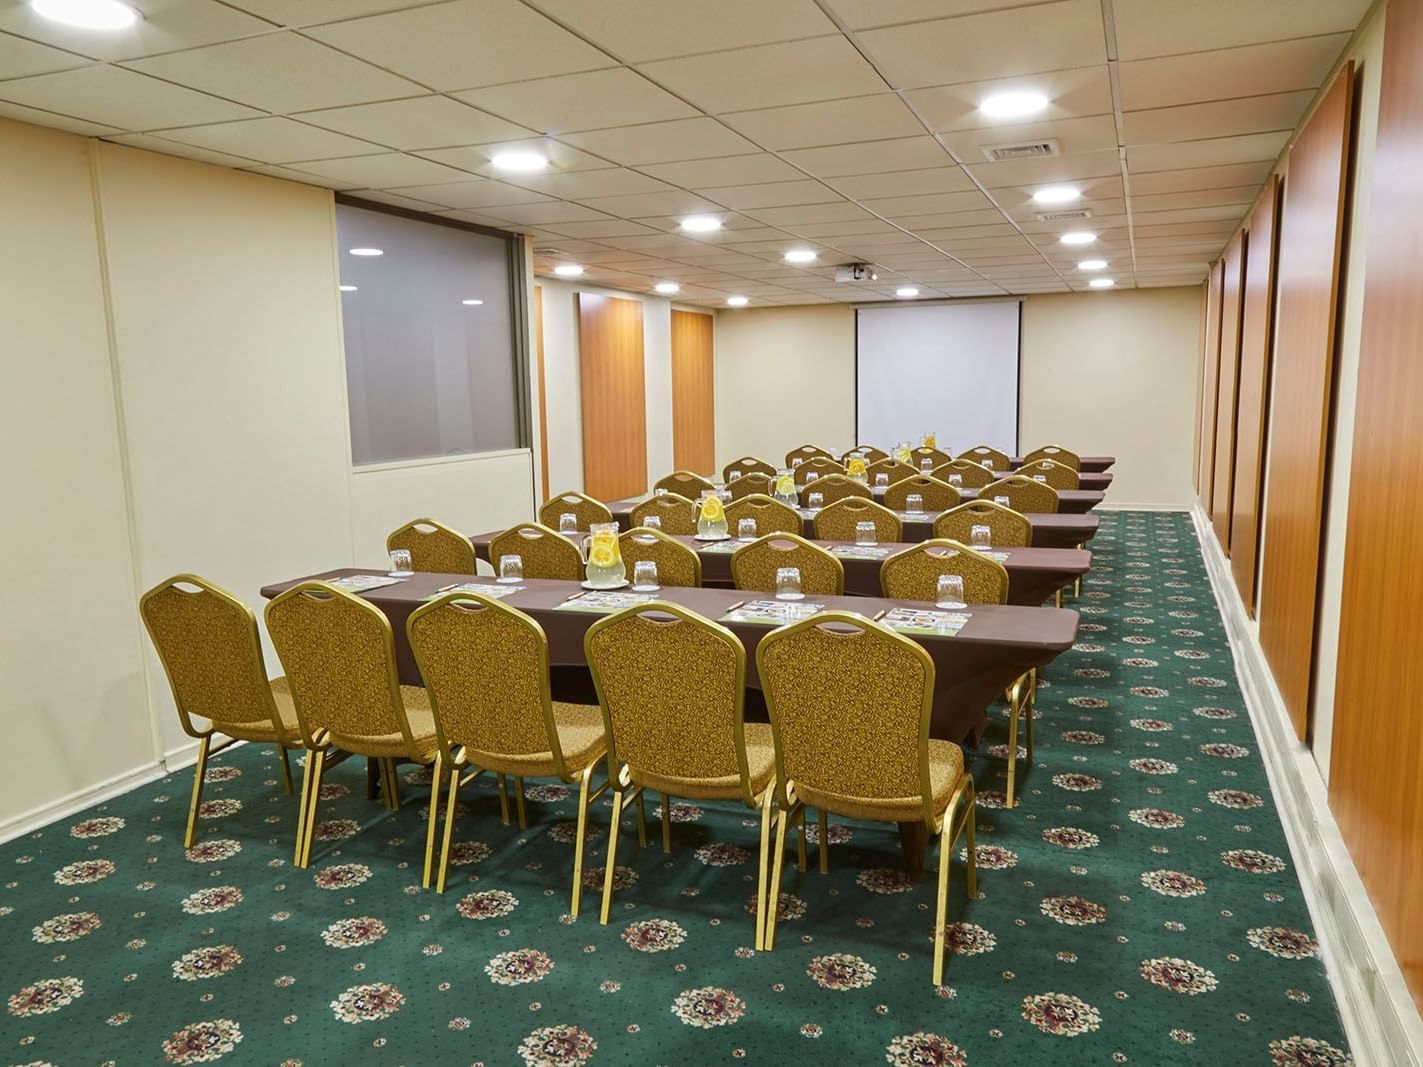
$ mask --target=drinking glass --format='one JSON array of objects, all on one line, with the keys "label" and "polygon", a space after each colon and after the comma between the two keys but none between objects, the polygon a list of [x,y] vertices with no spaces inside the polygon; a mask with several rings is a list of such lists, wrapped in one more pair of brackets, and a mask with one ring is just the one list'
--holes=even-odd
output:
[{"label": "drinking glass", "polygon": [[991,548],[991,526],[984,524],[973,524],[970,531],[970,547],[977,549]]},{"label": "drinking glass", "polygon": [[925,473],[931,473],[934,465],[932,458],[926,457],[921,460],[920,467],[921,471]]},{"label": "drinking glass", "polygon": [[792,468],[799,467],[803,461],[801,457],[794,457],[792,460]]},{"label": "drinking glass", "polygon": [[395,549],[390,552],[390,576],[405,577],[413,574],[412,556],[408,549]]},{"label": "drinking glass", "polygon": [[654,489],[654,496],[660,497],[668,495],[669,491],[666,487],[659,486]]},{"label": "drinking glass", "polygon": [[561,513],[559,519],[559,532],[564,535],[577,533],[577,516],[573,513]]},{"label": "drinking glass", "polygon": [[889,484],[889,477],[887,473],[883,472],[879,472],[875,476],[874,484],[876,488],[887,488]]},{"label": "drinking glass", "polygon": [[937,580],[936,607],[947,609],[960,609],[965,607],[963,580],[960,575],[940,575]]},{"label": "drinking glass", "polygon": [[823,505],[823,494],[818,492],[813,492],[808,494],[807,503],[808,508],[813,510],[820,509]]},{"label": "drinking glass", "polygon": [[642,525],[646,528],[655,529],[661,529],[662,525],[660,515],[654,514],[650,514],[643,517]]},{"label": "drinking glass", "polygon": [[496,582],[504,584],[510,584],[520,581],[523,576],[523,565],[522,556],[515,554],[508,554],[501,557],[499,563],[499,575]]},{"label": "drinking glass", "polygon": [[906,497],[906,511],[909,513],[921,513],[923,510],[923,499],[921,494],[911,494]]},{"label": "drinking glass", "polygon": [[989,471],[993,471],[993,462],[992,458],[986,458],[982,460],[982,466]]},{"label": "drinking glass", "polygon": [[1047,480],[1045,475],[1038,474],[1033,476],[1034,480],[1037,482],[1045,484]]},{"label": "drinking glass", "polygon": [[951,473],[948,478],[948,484],[949,484],[955,487],[962,487],[962,476],[958,473]]},{"label": "drinking glass", "polygon": [[994,503],[1006,508],[1011,507],[1010,498],[1006,495],[998,495],[994,497]]},{"label": "drinking glass", "polygon": [[876,527],[873,521],[861,521],[856,523],[855,530],[855,545],[876,545]]},{"label": "drinking glass", "polygon": [[657,568],[656,562],[651,560],[642,560],[634,562],[633,581],[632,590],[642,592],[653,591],[659,588]]},{"label": "drinking glass", "polygon": [[757,536],[757,524],[754,518],[747,517],[738,520],[737,533],[739,540],[746,541],[753,541]]},{"label": "drinking glass", "polygon": [[783,567],[777,569],[775,597],[780,600],[799,600],[803,598],[803,594],[801,590],[801,576],[798,567]]},{"label": "drinking glass", "polygon": [[807,485],[819,477],[819,473],[815,471],[808,471],[805,481]]}]

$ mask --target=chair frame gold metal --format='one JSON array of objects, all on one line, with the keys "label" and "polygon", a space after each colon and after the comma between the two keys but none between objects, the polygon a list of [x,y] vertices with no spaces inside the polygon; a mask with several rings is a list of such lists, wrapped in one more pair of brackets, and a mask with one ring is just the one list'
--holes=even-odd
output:
[{"label": "chair frame gold metal", "polygon": [[[732,501],[724,508],[729,528],[734,534],[737,524],[743,518],[756,518],[758,525],[757,536],[776,531],[793,534],[800,534],[804,527],[800,514],[796,509],[770,496],[762,494],[752,494]],[[782,524],[771,530],[761,528],[762,518],[774,517],[775,521]]]},{"label": "chair frame gold metal", "polygon": [[696,534],[697,524],[694,514],[695,502],[677,493],[669,492],[661,495],[653,495],[630,509],[630,522],[633,527],[645,526],[644,520],[647,515],[657,515],[665,532],[673,534]]},{"label": "chair frame gold metal", "polygon": [[994,472],[1009,471],[1011,464],[1011,458],[1007,453],[988,445],[978,445],[959,453],[956,459],[976,462],[981,468],[984,459],[991,458],[993,462],[992,468]]},{"label": "chair frame gold metal", "polygon": [[[965,581],[965,600],[970,603],[1006,603],[1010,586],[1009,572],[1003,564],[961,542],[951,539],[934,538],[911,546],[886,558],[880,566],[881,593],[889,600],[930,601],[935,598],[935,590],[906,590],[902,587],[891,590],[895,570],[921,556],[933,559],[949,559],[963,555],[972,565],[995,575],[998,584],[997,595],[993,600],[972,600]],[[960,573],[952,567],[946,566],[938,573],[942,575]]]},{"label": "chair frame gold metal", "polygon": [[[961,498],[957,488],[933,476],[921,474],[893,483],[887,488],[880,501],[885,507],[897,512],[906,511],[907,496],[917,494],[921,496],[923,511],[934,515],[958,505]],[[938,499],[951,499],[952,503],[941,506],[937,503]]]},{"label": "chair frame gold metal", "polygon": [[1081,458],[1079,454],[1062,446],[1049,444],[1037,448],[1025,454],[1022,458],[1022,465],[1026,466],[1040,459],[1049,459],[1080,472],[1081,468]]},{"label": "chair frame gold metal", "polygon": [[868,464],[866,471],[869,484],[874,485],[877,475],[886,474],[890,485],[902,480],[915,476],[921,472],[913,466],[902,462],[891,457],[887,457]]},{"label": "chair frame gold metal", "polygon": [[923,473],[922,463],[925,458],[930,459],[932,463],[931,470],[943,465],[952,461],[952,456],[947,452],[939,448],[922,445],[911,450],[911,465],[915,467],[918,472]]},{"label": "chair frame gold metal", "polygon": [[693,499],[703,493],[716,491],[710,479],[687,470],[677,470],[654,482],[653,491],[662,488],[686,498]]},{"label": "chair frame gold metal", "polygon": [[[986,517],[998,514],[1009,516],[1019,524],[1019,528],[1023,535],[1023,544],[1005,544],[995,541],[995,547],[1031,547],[1033,532],[1032,523],[1021,513],[980,496],[981,497],[966,500],[952,508],[946,510],[935,517],[933,528],[934,537],[967,543],[966,536],[959,537],[945,528],[946,520],[961,515],[982,516]],[[975,523],[969,522],[970,527]]]},{"label": "chair frame gold metal", "polygon": [[872,445],[862,444],[856,446],[849,451],[861,453],[868,463],[876,462],[883,459],[890,458],[890,454],[885,450]]},{"label": "chair frame gold metal", "polygon": [[[806,575],[802,571],[802,590],[808,595],[844,595],[844,569],[843,562],[827,550],[797,534],[782,532],[774,532],[758,537],[755,541],[745,544],[732,553],[729,564],[736,589],[762,592],[774,592],[774,589],[756,589],[743,583],[743,571],[746,561],[761,551],[785,551],[775,547],[776,543],[793,543],[797,549],[810,551],[834,566],[830,569],[837,575],[834,589],[828,592],[817,592],[807,588]],[[786,563],[785,566],[799,566],[799,564]]]},{"label": "chair frame gold metal", "polygon": [[628,565],[629,575],[633,572],[633,564],[651,556],[638,556],[637,549],[630,549],[629,545],[656,543],[684,560],[693,570],[693,581],[688,584],[667,581],[667,573],[659,568],[658,578],[659,584],[674,587],[700,587],[702,583],[702,561],[697,552],[660,529],[638,526],[620,533],[619,539],[622,557]]},{"label": "chair frame gold metal", "polygon": [[962,489],[980,489],[994,481],[997,475],[978,464],[966,459],[957,459],[935,468],[932,473],[933,477],[948,484],[951,475],[956,474],[960,476]]},{"label": "chair frame gold metal", "polygon": [[587,533],[592,523],[609,523],[613,521],[611,510],[604,503],[577,491],[569,491],[549,498],[537,510],[537,523],[557,531],[561,514],[571,513],[576,516],[578,532]]},{"label": "chair frame gold metal", "polygon": [[[856,497],[844,497],[826,505],[816,513],[813,521],[817,540],[828,541],[855,541],[854,523],[869,521],[876,525],[876,541],[899,542],[903,540],[903,522],[895,512],[874,501]],[[847,530],[834,531],[828,528],[841,521],[844,514],[855,516]],[[834,536],[846,533],[850,536]]]},{"label": "chair frame gold metal", "polygon": [[845,471],[844,465],[828,456],[811,456],[793,469],[793,480],[798,488],[802,488],[808,483],[810,474],[814,473],[817,479],[835,475],[844,475]]},{"label": "chair frame gold metal", "polygon": [[873,501],[873,493],[867,485],[854,480],[843,474],[828,474],[800,487],[803,502],[809,499],[809,494],[815,492],[821,493],[824,507],[846,497],[852,496]]},{"label": "chair frame gold metal", "polygon": [[[491,564],[497,573],[499,566],[499,561],[505,554],[515,554],[525,558],[525,575],[532,578],[537,576],[529,573],[527,559],[522,552],[515,553],[506,550],[506,539],[517,537],[524,541],[523,531],[535,531],[539,534],[553,538],[569,546],[578,559],[577,569],[580,575],[583,564],[582,553],[579,545],[560,534],[555,530],[536,522],[523,522],[514,525],[491,539],[488,550]],[[579,580],[579,576],[572,575],[566,580]]]},{"label": "chair frame gold metal", "polygon": [[[979,498],[992,500],[997,496],[1005,496],[1009,498],[1009,507],[1021,514],[1040,513],[1057,513],[1060,508],[1060,499],[1057,491],[1047,484],[1038,482],[1028,476],[1021,474],[1012,474],[999,479],[979,491]],[[1051,508],[1036,507],[1018,508],[1019,498],[1028,495],[1032,504],[1051,503]]]},{"label": "chair frame gold metal", "polygon": [[1042,458],[1023,463],[1014,474],[1029,477],[1036,481],[1041,474],[1047,485],[1056,490],[1076,490],[1080,488],[1080,474],[1076,469],[1048,458]]},{"label": "chair frame gold metal", "polygon": [[822,447],[807,443],[787,451],[785,458],[786,467],[794,467],[796,458],[804,462],[813,457],[819,456],[834,461],[835,457],[830,451]]},{"label": "chair frame gold metal", "polygon": [[722,469],[723,483],[729,484],[742,475],[749,473],[758,473],[774,478],[778,472],[777,468],[769,462],[758,457],[747,455],[726,464]]},{"label": "chair frame gold metal", "polygon": [[726,483],[725,487],[732,500],[738,500],[750,495],[761,495],[770,496],[774,485],[775,475],[768,475],[758,472],[751,472],[737,476]]},{"label": "chair frame gold metal", "polygon": [[[387,553],[401,547],[410,550],[413,570],[438,573],[456,573],[473,575],[477,573],[476,553],[468,537],[451,527],[432,518],[422,517],[410,521],[390,533],[386,540]],[[462,568],[453,571],[445,569],[435,570],[421,565],[422,559],[421,549],[425,547],[416,542],[398,543],[407,534],[422,537],[438,538],[444,541],[462,557]],[[463,545],[463,550],[454,546],[456,542]],[[422,527],[430,528],[427,533]]]}]

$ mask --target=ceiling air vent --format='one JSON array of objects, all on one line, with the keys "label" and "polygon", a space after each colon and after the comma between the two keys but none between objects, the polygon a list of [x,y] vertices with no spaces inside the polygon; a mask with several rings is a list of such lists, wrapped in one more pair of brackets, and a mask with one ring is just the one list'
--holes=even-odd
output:
[{"label": "ceiling air vent", "polygon": [[536,248],[533,251],[535,256],[554,258],[558,258],[565,257],[567,254],[560,250],[553,248]]},{"label": "ceiling air vent", "polygon": [[1055,139],[1047,139],[1038,141],[983,146],[982,151],[987,160],[995,162],[1020,159],[1056,156],[1060,154],[1059,142]]},{"label": "ceiling air vent", "polygon": [[1074,209],[1061,211],[1038,213],[1036,215],[1037,220],[1043,222],[1057,222],[1090,219],[1092,215],[1091,209]]}]

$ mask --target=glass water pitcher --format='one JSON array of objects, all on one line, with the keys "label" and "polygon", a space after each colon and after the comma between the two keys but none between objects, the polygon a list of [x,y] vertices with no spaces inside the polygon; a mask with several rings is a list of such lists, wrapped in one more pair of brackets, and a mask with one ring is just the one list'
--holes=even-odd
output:
[{"label": "glass water pitcher", "polygon": [[590,526],[590,532],[583,542],[586,565],[586,576],[588,585],[594,588],[606,589],[621,586],[626,580],[626,567],[621,557],[617,523],[595,523]]}]

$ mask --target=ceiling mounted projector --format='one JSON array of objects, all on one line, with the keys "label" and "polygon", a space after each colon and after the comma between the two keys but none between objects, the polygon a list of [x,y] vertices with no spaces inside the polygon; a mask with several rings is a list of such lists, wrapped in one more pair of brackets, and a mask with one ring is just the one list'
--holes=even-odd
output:
[{"label": "ceiling mounted projector", "polygon": [[872,282],[877,280],[878,275],[869,264],[861,263],[852,263],[835,267],[835,282],[852,283]]}]

